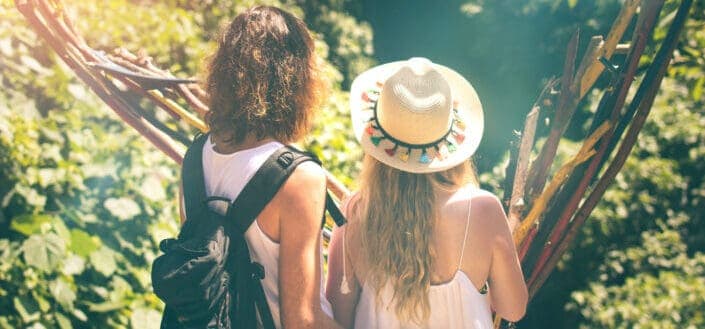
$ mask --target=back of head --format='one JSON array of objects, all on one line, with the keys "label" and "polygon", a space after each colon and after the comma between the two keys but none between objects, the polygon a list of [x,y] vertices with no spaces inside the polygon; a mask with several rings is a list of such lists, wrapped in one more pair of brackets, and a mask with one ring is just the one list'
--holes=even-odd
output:
[{"label": "back of head", "polygon": [[360,186],[360,203],[355,214],[361,222],[361,232],[365,263],[368,270],[366,278],[378,293],[386,283],[390,283],[395,293],[396,313],[400,319],[409,319],[418,323],[425,321],[430,313],[428,295],[435,255],[431,244],[437,207],[435,194],[439,189],[456,190],[474,179],[474,171],[469,161],[447,170],[431,173],[413,173],[400,170],[384,164],[370,156],[366,156],[363,165]]},{"label": "back of head", "polygon": [[312,110],[318,105],[322,88],[318,73],[313,40],[304,22],[282,9],[268,6],[258,6],[249,9],[237,16],[222,32],[218,42],[218,47],[208,66],[206,88],[208,93],[210,110],[207,120],[212,132],[236,143],[242,142],[251,133],[258,139],[269,137],[285,142],[292,142],[307,133]]}]

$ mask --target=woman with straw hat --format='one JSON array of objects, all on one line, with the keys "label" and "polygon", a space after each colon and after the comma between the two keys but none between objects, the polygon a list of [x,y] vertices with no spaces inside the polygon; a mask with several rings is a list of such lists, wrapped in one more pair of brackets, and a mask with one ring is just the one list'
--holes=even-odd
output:
[{"label": "woman with straw hat", "polygon": [[349,223],[334,232],[329,251],[329,273],[326,294],[333,306],[335,319],[347,328],[492,328],[491,311],[511,321],[517,321],[524,315],[527,299],[527,291],[505,214],[497,197],[478,188],[474,170],[469,159],[479,145],[483,128],[483,114],[479,99],[472,85],[455,71],[420,57],[373,67],[354,79],[351,90],[351,109],[354,133],[365,153],[360,182],[360,190],[351,197],[344,207]]}]

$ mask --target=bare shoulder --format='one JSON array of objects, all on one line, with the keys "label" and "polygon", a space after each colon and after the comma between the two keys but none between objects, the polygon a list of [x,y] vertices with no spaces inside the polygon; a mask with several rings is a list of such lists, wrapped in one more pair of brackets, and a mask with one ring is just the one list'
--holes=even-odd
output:
[{"label": "bare shoulder", "polygon": [[322,192],[326,184],[326,177],[323,168],[311,161],[307,161],[298,166],[287,180],[280,190],[283,198],[288,201],[294,201],[320,194],[322,198]]},{"label": "bare shoulder", "polygon": [[504,229],[508,225],[505,213],[500,200],[497,196],[490,192],[485,190],[477,189],[472,195],[472,214],[473,219],[479,222],[486,233],[492,233],[496,234]]},{"label": "bare shoulder", "polygon": [[280,189],[274,201],[280,221],[280,231],[288,234],[281,234],[281,241],[284,242],[285,238],[291,238],[305,240],[314,239],[319,236],[320,225],[323,214],[325,201],[325,196],[324,192],[326,181],[325,175],[323,169],[314,162],[305,162],[298,166],[286,181]]},{"label": "bare shoulder", "polygon": [[504,210],[498,197],[489,191],[479,189],[472,196],[473,207],[473,211],[480,212],[486,215],[491,215],[504,214]]},{"label": "bare shoulder", "polygon": [[360,199],[360,195],[359,191],[353,192],[340,202],[340,209],[345,217],[348,223],[356,221],[356,216],[353,216],[358,208]]}]

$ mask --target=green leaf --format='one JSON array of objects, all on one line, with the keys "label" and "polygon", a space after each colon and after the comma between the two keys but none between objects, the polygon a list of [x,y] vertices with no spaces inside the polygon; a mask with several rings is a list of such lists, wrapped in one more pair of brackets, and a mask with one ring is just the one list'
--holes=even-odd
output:
[{"label": "green leaf", "polygon": [[89,307],[89,311],[92,312],[99,313],[103,313],[110,312],[122,309],[126,305],[122,302],[108,301],[109,302],[97,303],[87,303]]},{"label": "green leaf", "polygon": [[139,308],[134,310],[130,318],[131,327],[134,329],[160,329],[161,314],[153,309],[143,308]]},{"label": "green leaf", "polygon": [[692,97],[694,101],[700,101],[703,95],[703,90],[705,86],[705,77],[702,77],[697,80],[692,89],[691,92]]},{"label": "green leaf", "polygon": [[33,299],[27,295],[22,296],[18,296],[13,299],[13,302],[15,309],[20,316],[24,324],[28,324],[34,321],[39,320],[40,316],[40,311],[37,302]]},{"label": "green leaf", "polygon": [[84,231],[80,229],[75,228],[70,231],[71,239],[70,250],[82,257],[87,257],[91,253],[99,248],[101,244],[100,238],[91,235]]},{"label": "green leaf", "polygon": [[114,251],[104,246],[99,249],[95,251],[90,254],[89,259],[91,264],[95,269],[95,270],[104,275],[110,277],[117,269],[117,265],[115,259]]},{"label": "green leaf", "polygon": [[85,263],[84,258],[74,255],[72,255],[64,260],[63,264],[62,273],[69,276],[81,274],[85,268]]},{"label": "green leaf", "polygon": [[25,261],[28,265],[33,266],[39,269],[47,272],[53,270],[61,262],[66,250],[65,242],[54,233],[49,233],[42,235],[33,235],[23,242],[22,249]]},{"label": "green leaf", "polygon": [[110,284],[110,288],[109,299],[113,301],[124,300],[133,290],[131,285],[124,279],[120,276],[113,276]]},{"label": "green leaf", "polygon": [[30,68],[38,73],[45,73],[49,71],[48,69],[43,66],[34,58],[26,55],[21,55],[20,58],[21,63],[26,67]]},{"label": "green leaf", "polygon": [[54,220],[53,216],[41,214],[42,215],[27,214],[14,217],[11,221],[10,228],[26,236],[29,236],[33,234],[40,233],[42,225],[45,224],[50,223]]},{"label": "green leaf", "polygon": [[39,193],[33,188],[21,185],[17,185],[15,189],[16,192],[25,199],[26,202],[37,209],[43,209],[46,204],[47,198],[46,196]]},{"label": "green leaf", "polygon": [[77,308],[75,308],[72,313],[77,319],[83,322],[86,322],[88,319],[86,315],[81,309]]},{"label": "green leaf", "polygon": [[37,293],[37,290],[32,290],[32,295],[37,303],[41,312],[45,313],[48,312],[51,307],[51,304],[43,297]]},{"label": "green leaf", "polygon": [[14,329],[14,326],[11,325],[10,322],[6,316],[0,316],[0,329]]},{"label": "green leaf", "polygon": [[160,179],[155,175],[150,175],[143,181],[139,189],[141,195],[149,200],[154,201],[162,201],[166,199],[166,195],[165,190]]},{"label": "green leaf", "polygon": [[40,322],[34,322],[34,323],[27,327],[26,329],[46,329],[46,327]]},{"label": "green leaf", "polygon": [[63,313],[56,312],[55,314],[54,312],[55,319],[60,329],[73,329],[73,327],[69,318],[62,314]]},{"label": "green leaf", "polygon": [[112,215],[120,220],[128,220],[140,214],[141,212],[139,205],[133,200],[125,197],[119,198],[110,198],[106,200],[103,205]]},{"label": "green leaf", "polygon": [[67,227],[65,223],[58,217],[54,217],[54,221],[52,223],[52,228],[55,233],[63,240],[67,242],[67,244],[70,242],[71,236],[70,232]]},{"label": "green leaf", "polygon": [[51,293],[56,300],[64,309],[68,310],[72,310],[74,306],[73,304],[76,298],[76,294],[70,284],[66,282],[62,279],[56,279],[58,280],[51,281],[49,285],[49,289]]}]

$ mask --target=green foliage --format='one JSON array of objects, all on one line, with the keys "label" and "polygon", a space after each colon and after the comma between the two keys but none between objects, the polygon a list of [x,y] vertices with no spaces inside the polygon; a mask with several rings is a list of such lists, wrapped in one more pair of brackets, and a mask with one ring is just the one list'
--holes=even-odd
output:
[{"label": "green foliage", "polygon": [[365,22],[361,22],[355,17],[349,14],[352,1],[348,0],[329,1],[313,0],[301,3],[301,5],[306,14],[305,19],[309,26],[313,26],[330,50],[327,57],[329,62],[342,73],[342,88],[347,89],[355,76],[375,64],[371,57],[373,53],[372,42],[372,31],[370,25]]},{"label": "green foliage", "polygon": [[685,245],[676,231],[670,230],[658,233],[646,232],[642,235],[643,245],[621,251],[615,250],[610,253],[602,270],[603,277],[625,278],[621,284],[609,285],[602,282],[591,283],[589,290],[573,293],[573,302],[567,306],[570,310],[578,310],[588,321],[580,327],[587,328],[599,327],[620,328],[700,328],[705,325],[705,317],[703,313],[705,306],[705,263],[705,254],[699,253],[694,257],[688,257]]},{"label": "green foliage", "polygon": [[[705,197],[702,173],[705,168],[701,160],[704,154],[705,134],[702,128],[705,118],[701,105],[690,97],[687,82],[676,78],[668,78],[664,82],[648,121],[633,153],[593,216],[593,221],[585,228],[585,236],[572,254],[581,259],[592,258],[590,269],[594,273],[586,290],[573,293],[572,302],[567,305],[568,310],[579,312],[585,319],[585,327],[600,326],[615,328],[698,328],[705,325],[705,299],[702,294],[705,264],[703,218]],[[585,268],[569,260],[565,272]]]},{"label": "green foliage", "polygon": [[[0,327],[117,327],[129,326],[132,318],[153,314],[141,309],[159,310],[160,304],[151,293],[148,266],[156,253],[154,229],[160,226],[172,234],[176,232],[175,184],[161,184],[162,181],[175,182],[177,167],[157,151],[144,143],[136,133],[126,128],[106,111],[94,97],[88,96],[82,100],[75,100],[69,108],[53,109],[46,115],[25,115],[4,103],[0,103],[0,125],[9,128],[0,134],[0,147],[3,151],[1,163],[13,165],[1,168],[9,188],[3,196],[3,226],[11,228],[0,236],[4,251],[0,259],[0,295],[10,297],[0,299]],[[159,177],[156,187],[165,198],[157,200],[141,197],[142,184],[154,184],[153,177]],[[120,209],[111,206],[111,200],[117,200]],[[145,321],[132,324],[142,328]],[[56,65],[54,70],[67,70]],[[152,321],[151,328],[159,327]]]}]

